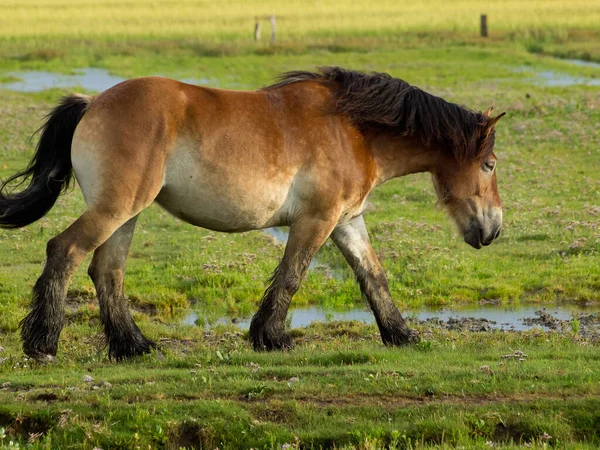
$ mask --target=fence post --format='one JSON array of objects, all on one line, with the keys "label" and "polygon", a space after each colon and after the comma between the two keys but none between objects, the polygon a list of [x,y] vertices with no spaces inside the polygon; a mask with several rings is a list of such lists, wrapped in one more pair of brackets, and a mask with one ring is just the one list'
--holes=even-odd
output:
[{"label": "fence post", "polygon": [[276,40],[276,20],[275,15],[271,15],[270,17],[271,31],[271,43],[274,44]]},{"label": "fence post", "polygon": [[254,39],[255,41],[259,41],[260,39],[261,26],[259,21],[257,20],[256,24],[255,22],[254,35]]},{"label": "fence post", "polygon": [[482,14],[480,18],[480,31],[481,37],[488,37],[487,14]]}]

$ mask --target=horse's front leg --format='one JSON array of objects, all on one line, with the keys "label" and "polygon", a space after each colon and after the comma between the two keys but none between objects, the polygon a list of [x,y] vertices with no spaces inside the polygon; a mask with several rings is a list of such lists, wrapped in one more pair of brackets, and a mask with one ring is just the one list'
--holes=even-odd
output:
[{"label": "horse's front leg", "polygon": [[290,233],[282,261],[276,269],[271,279],[271,283],[265,292],[258,312],[254,315],[250,327],[250,336],[255,350],[284,350],[292,347],[291,337],[285,332],[285,320],[291,300],[306,273],[313,256],[325,241],[335,226],[337,219],[326,220],[314,218],[310,218],[294,223],[290,228]]},{"label": "horse's front leg", "polygon": [[412,341],[412,335],[401,314],[391,298],[385,274],[371,246],[363,217],[359,216],[347,224],[339,225],[333,230],[331,238],[342,253],[354,272],[362,292],[365,296],[373,312],[380,331],[383,342],[387,345],[401,345]]}]

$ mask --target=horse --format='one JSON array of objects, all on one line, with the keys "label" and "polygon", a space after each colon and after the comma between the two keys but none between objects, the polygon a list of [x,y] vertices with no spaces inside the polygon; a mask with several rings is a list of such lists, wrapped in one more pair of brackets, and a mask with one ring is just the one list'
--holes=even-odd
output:
[{"label": "horse", "polygon": [[[390,179],[418,172],[430,172],[440,204],[449,212],[466,243],[477,249],[490,244],[499,236],[502,224],[502,205],[497,186],[494,146],[496,122],[506,113],[491,118],[491,108],[481,113],[443,100],[388,74],[358,72],[336,67],[326,67],[311,71],[286,72],[274,84],[255,91],[232,91],[201,87],[161,77],[145,77],[124,81],[96,96],[69,94],[46,117],[34,155],[27,168],[0,184],[0,227],[21,228],[43,217],[75,177],[85,199],[86,209],[68,228],[47,242],[45,268],[34,286],[30,311],[20,323],[24,353],[40,361],[53,360],[57,352],[60,332],[65,322],[64,306],[69,280],[86,255],[94,252],[88,272],[95,286],[109,356],[117,361],[150,352],[157,345],[144,336],[131,317],[123,292],[126,261],[138,215],[154,201],[173,215],[193,225],[220,232],[234,233],[277,226],[289,226],[289,240],[250,325],[249,336],[255,350],[286,350],[293,344],[284,326],[289,305],[318,249],[330,237],[352,268],[362,292],[374,314],[383,343],[392,346],[406,345],[415,339],[390,295],[385,273],[372,248],[363,217],[366,201],[372,189]],[[15,193],[15,181],[28,182],[26,189]]]}]

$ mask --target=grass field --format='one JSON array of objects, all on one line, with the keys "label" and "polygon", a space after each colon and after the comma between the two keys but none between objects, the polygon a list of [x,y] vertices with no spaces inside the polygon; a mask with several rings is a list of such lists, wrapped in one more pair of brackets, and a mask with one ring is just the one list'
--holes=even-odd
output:
[{"label": "grass field", "polygon": [[[397,448],[517,446],[525,442],[535,447],[596,448],[600,440],[598,344],[576,333],[458,333],[420,327],[422,343],[406,349],[385,349],[378,343],[375,328],[353,323],[320,325],[293,331],[299,346],[287,354],[256,354],[234,325],[207,332],[199,327],[177,325],[192,302],[233,317],[252,314],[268,277],[282,254],[283,246],[259,231],[229,236],[193,228],[153,206],[141,215],[128,264],[126,288],[137,323],[152,338],[161,341],[166,361],[153,356],[118,365],[107,360],[95,337],[99,329],[98,307],[84,261],[69,290],[68,319],[55,366],[32,366],[19,351],[18,326],[44,261],[46,241],[69,225],[85,208],[77,188],[60,199],[48,216],[25,230],[0,230],[0,430],[0,449],[12,440],[27,448],[250,448],[280,448],[284,444],[304,448]],[[252,89],[268,84],[279,72],[328,64],[364,70],[386,71],[456,103],[482,110],[491,105],[508,113],[499,125],[497,139],[499,189],[504,203],[504,231],[497,244],[478,252],[466,246],[438,207],[428,175],[411,176],[384,184],[372,195],[366,219],[374,245],[387,273],[398,306],[459,305],[493,302],[508,304],[600,303],[600,88],[581,84],[548,87],[539,77],[540,72],[597,81],[598,68],[574,65],[549,55],[574,56],[600,60],[599,5],[595,2],[436,2],[407,7],[398,2],[352,2],[347,9],[320,3],[261,3],[146,2],[0,1],[0,179],[25,167],[35,144],[28,140],[62,90],[29,94],[4,91],[1,82],[15,78],[11,71],[36,69],[63,72],[89,67],[105,68],[122,77],[154,75],[201,79],[215,87]],[[294,300],[295,305],[349,306],[363,302],[350,271],[331,243],[317,255],[322,265],[311,271]],[[251,43],[253,15],[280,14],[278,46]],[[478,13],[487,12],[493,25],[489,41],[477,37]],[[524,360],[500,358],[518,350],[528,355]]]},{"label": "grass field", "polygon": [[[138,57],[142,54],[186,53],[193,56],[279,52],[310,52],[322,49],[336,52],[357,49],[389,48],[426,45],[446,46],[449,42],[480,45],[484,42],[502,42],[525,47],[534,52],[576,57],[600,61],[600,29],[600,4],[592,0],[540,0],[518,1],[514,0],[478,1],[473,0],[416,2],[385,0],[374,2],[355,0],[342,3],[331,1],[227,1],[187,0],[178,2],[133,0],[125,2],[106,0],[91,2],[76,0],[30,0],[22,1],[0,0],[0,55],[3,65],[38,65],[55,60],[58,68],[102,65],[109,55]],[[270,27],[264,16],[277,15],[277,47],[270,46]],[[488,14],[490,38],[483,40],[479,36],[480,14]],[[253,41],[256,17],[261,17],[262,33],[258,44]]]},{"label": "grass field", "polygon": [[192,36],[215,42],[250,40],[256,16],[276,15],[281,18],[278,32],[283,39],[295,38],[377,35],[388,36],[396,32],[417,31],[478,31],[480,14],[488,14],[493,29],[501,31],[595,29],[600,21],[600,6],[594,1],[533,0],[525,2],[513,0],[484,1],[462,0],[449,3],[439,0],[428,2],[415,2],[388,0],[373,1],[357,0],[342,3],[331,1],[292,1],[283,3],[275,0],[242,2],[230,0],[219,2],[204,0],[182,0],[175,4],[166,0],[148,2],[141,0],[122,2],[111,0],[100,0],[92,3],[79,0],[19,1],[3,0],[0,4],[0,25],[4,39],[19,39],[65,37],[112,39],[126,37],[186,38]]},{"label": "grass field", "polygon": [[0,390],[0,426],[7,430],[4,444],[19,437],[30,448],[261,448],[345,448],[349,449],[404,448],[513,448],[526,444],[531,448],[597,448],[600,419],[600,377],[597,347],[573,337],[541,333],[469,335],[422,330],[426,339],[420,345],[402,350],[381,348],[375,328],[352,323],[335,323],[296,331],[299,347],[290,353],[257,354],[251,351],[245,341],[234,329],[205,333],[195,329],[161,331],[166,360],[156,360],[154,355],[129,364],[108,364],[93,346],[80,343],[81,330],[73,329],[58,362],[51,367],[33,367],[18,357],[10,357],[0,365],[0,375],[5,382]]},{"label": "grass field", "polygon": [[[599,248],[597,203],[599,134],[597,129],[599,97],[592,88],[581,86],[549,88],[527,81],[526,73],[514,72],[513,67],[528,67],[531,72],[545,68],[575,73],[586,70],[516,50],[451,47],[444,49],[406,49],[365,53],[247,56],[198,59],[195,67],[190,60],[174,70],[176,75],[212,78],[223,87],[242,82],[246,88],[267,84],[277,73],[294,67],[308,68],[327,63],[367,69],[388,71],[456,102],[483,109],[490,105],[509,111],[498,131],[499,183],[505,206],[504,237],[488,249],[477,252],[466,246],[442,211],[435,207],[435,196],[428,175],[412,176],[383,185],[372,195],[367,221],[377,251],[387,271],[397,303],[414,306],[490,300],[505,302],[533,301],[538,302],[566,301],[593,302],[599,301],[600,271],[597,262]],[[260,295],[266,278],[280,258],[282,247],[260,232],[232,236],[198,230],[172,218],[155,206],[142,215],[129,263],[127,286],[130,297],[136,302],[170,312],[197,299],[247,315]],[[58,206],[38,224],[24,230],[2,232],[5,269],[0,275],[4,297],[2,321],[7,329],[15,330],[29,291],[43,262],[45,241],[65,228],[84,208],[81,194],[76,190],[60,200]],[[32,148],[28,138],[58,92],[35,94],[5,93],[0,176],[6,176],[25,166]],[[313,271],[294,300],[296,304],[346,305],[361,301],[351,273],[334,247],[328,243],[319,254],[320,260],[341,271],[342,279],[330,279],[324,271]],[[123,57],[123,76],[136,76],[159,65],[159,60],[137,60]],[[84,264],[73,282],[73,291],[94,297]],[[173,67],[167,56],[161,70]]]}]

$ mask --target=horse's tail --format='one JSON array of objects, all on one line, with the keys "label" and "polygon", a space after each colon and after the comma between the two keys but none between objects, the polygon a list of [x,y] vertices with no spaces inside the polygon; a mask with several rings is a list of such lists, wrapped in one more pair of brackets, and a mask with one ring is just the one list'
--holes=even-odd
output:
[{"label": "horse's tail", "polygon": [[[35,153],[26,169],[10,177],[4,182],[0,182],[0,228],[16,228],[23,227],[40,219],[52,208],[61,192],[67,189],[72,179],[71,146],[74,133],[77,126],[89,105],[92,97],[76,94],[72,94],[62,98],[60,102],[48,115],[44,124],[39,130],[41,134]],[[8,185],[20,179],[17,186],[29,180],[28,186],[21,192],[8,192]]]}]

